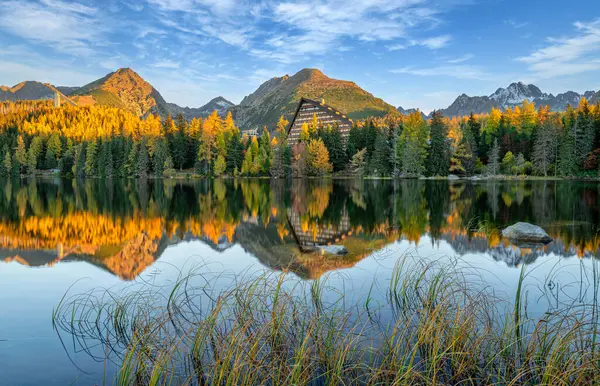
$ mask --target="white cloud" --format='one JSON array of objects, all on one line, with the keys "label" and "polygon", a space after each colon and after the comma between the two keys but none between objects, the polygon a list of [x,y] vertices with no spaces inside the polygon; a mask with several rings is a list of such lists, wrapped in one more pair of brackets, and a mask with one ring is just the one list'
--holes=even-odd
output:
[{"label": "white cloud", "polygon": [[100,40],[104,28],[96,18],[97,9],[74,2],[70,3],[57,0],[44,0],[40,3],[29,1],[19,1],[9,0],[0,2],[0,9],[4,10],[0,14],[0,28],[11,34],[51,46],[66,54],[87,56],[95,53],[91,43]]},{"label": "white cloud", "polygon": [[429,0],[292,0],[281,2],[270,0],[253,1],[247,0],[146,0],[154,9],[158,9],[157,18],[167,27],[176,29],[179,33],[197,35],[218,40],[243,50],[254,56],[286,64],[306,60],[308,56],[322,55],[345,47],[347,40],[367,42],[390,41],[403,38],[413,44],[435,49],[445,46],[451,38],[446,35],[417,40],[411,40],[409,30],[423,26],[430,27],[437,23],[438,7],[428,6]]},{"label": "white cloud", "polygon": [[180,66],[180,64],[181,63],[170,60],[162,60],[153,64],[153,67],[162,68],[178,69]]},{"label": "white cloud", "polygon": [[504,23],[516,29],[519,29],[527,26],[531,23],[527,22],[518,22],[513,19],[507,19],[509,20],[505,20]]},{"label": "white cloud", "polygon": [[479,80],[491,80],[492,76],[478,67],[469,65],[445,65],[441,66],[428,68],[422,68],[406,67],[390,70],[390,72],[400,74],[407,74],[428,77],[434,76],[451,77],[460,79]]},{"label": "white cloud", "polygon": [[389,51],[396,51],[403,50],[407,48],[407,46],[403,44],[395,44],[393,45],[386,46]]},{"label": "white cloud", "polygon": [[530,55],[518,58],[517,60],[527,64],[529,69],[535,77],[542,79],[547,79],[557,76],[572,75],[594,70],[600,69],[600,19],[588,23],[578,22],[574,24],[577,34],[571,37],[551,38],[547,39],[548,45],[533,52]]},{"label": "white cloud", "polygon": [[473,58],[475,56],[472,54],[465,54],[463,56],[447,60],[447,63],[456,64],[464,62],[469,60]]},{"label": "white cloud", "polygon": [[451,36],[447,35],[441,35],[443,36],[434,37],[423,40],[416,44],[421,45],[431,49],[438,49],[444,47],[450,42],[451,38]]},{"label": "white cloud", "polygon": [[396,44],[387,46],[388,51],[396,51],[405,49],[409,47],[420,46],[428,48],[434,50],[442,48],[446,46],[453,38],[449,35],[441,35],[420,40],[414,39],[409,40],[406,44]]}]

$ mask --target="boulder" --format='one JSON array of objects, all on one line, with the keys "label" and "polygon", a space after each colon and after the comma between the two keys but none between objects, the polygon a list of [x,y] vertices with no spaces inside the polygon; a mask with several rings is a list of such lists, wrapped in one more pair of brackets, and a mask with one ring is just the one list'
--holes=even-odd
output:
[{"label": "boulder", "polygon": [[459,177],[455,175],[451,174],[447,176],[448,180],[459,180]]},{"label": "boulder", "polygon": [[548,244],[554,240],[540,227],[529,223],[519,222],[502,230],[502,235],[514,243]]},{"label": "boulder", "polygon": [[330,245],[328,246],[320,246],[318,247],[322,252],[341,256],[346,255],[349,253],[347,249],[342,245]]}]

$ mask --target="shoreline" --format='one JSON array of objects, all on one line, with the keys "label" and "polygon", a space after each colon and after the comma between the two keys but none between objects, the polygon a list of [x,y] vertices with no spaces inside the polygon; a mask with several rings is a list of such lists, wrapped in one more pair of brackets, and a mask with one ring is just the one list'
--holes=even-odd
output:
[{"label": "shoreline", "polygon": [[213,176],[209,177],[196,174],[192,172],[177,172],[172,175],[160,177],[150,176],[144,178],[134,177],[86,177],[82,178],[68,177],[63,177],[56,173],[51,173],[43,171],[34,175],[23,175],[16,177],[5,177],[4,179],[53,178],[57,178],[67,180],[113,180],[141,179],[152,180],[167,180],[171,179],[178,180],[237,180],[235,179],[274,180],[303,179],[316,180],[320,179],[327,180],[420,180],[447,181],[470,181],[474,182],[483,181],[560,181],[585,182],[600,182],[600,176],[594,178],[586,177],[532,176],[519,176],[499,175],[495,176],[483,175],[478,175],[467,177],[462,177],[453,175],[445,176],[434,176],[430,177],[422,176],[403,176],[399,177],[383,176],[332,175],[318,176],[290,177],[285,178],[266,176],[230,176],[226,175],[217,177]]}]

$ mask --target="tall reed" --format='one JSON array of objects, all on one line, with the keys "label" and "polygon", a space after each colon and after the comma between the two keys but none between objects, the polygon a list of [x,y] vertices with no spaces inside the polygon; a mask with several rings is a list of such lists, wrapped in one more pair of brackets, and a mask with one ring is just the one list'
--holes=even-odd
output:
[{"label": "tall reed", "polygon": [[466,385],[494,384],[499,385],[579,385],[600,384],[600,353],[597,347],[598,319],[598,272],[594,264],[591,278],[594,295],[589,303],[566,303],[538,317],[528,316],[523,288],[527,270],[522,270],[514,300],[501,299],[483,283],[472,280],[470,271],[439,261],[414,261],[403,258],[395,265],[391,280],[382,296],[375,296],[377,285],[371,286],[364,299],[357,302],[327,280],[305,283],[285,274],[267,274],[257,277],[238,277],[227,280],[192,274],[179,280],[170,290],[149,288],[118,296],[102,290],[66,296],[53,313],[53,322],[58,332],[68,332],[75,343],[99,360],[112,360],[120,371],[108,382],[123,385]]}]

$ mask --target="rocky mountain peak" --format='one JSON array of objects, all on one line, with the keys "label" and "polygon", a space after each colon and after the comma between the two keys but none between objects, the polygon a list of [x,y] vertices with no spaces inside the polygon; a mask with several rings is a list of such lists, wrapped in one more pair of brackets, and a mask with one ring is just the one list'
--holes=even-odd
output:
[{"label": "rocky mountain peak", "polygon": [[533,101],[537,99],[545,98],[548,96],[542,93],[542,91],[536,86],[532,84],[527,85],[522,82],[516,82],[511,84],[506,88],[498,88],[494,93],[489,96],[489,99],[497,102],[501,107],[506,108],[523,102],[524,100]]},{"label": "rocky mountain peak", "polygon": [[290,77],[286,76],[271,79],[259,86],[257,90],[243,99],[240,105],[233,109],[234,117],[239,125],[244,129],[258,128],[265,125],[270,129],[274,128],[281,114],[290,119],[296,108],[301,97],[318,100],[323,99],[331,106],[346,114],[353,119],[361,119],[370,116],[382,116],[388,113],[397,114],[396,108],[375,97],[352,82],[330,78],[317,69],[305,68]]},{"label": "rocky mountain peak", "polygon": [[515,82],[504,88],[499,88],[492,94],[488,96],[477,96],[471,97],[461,94],[447,109],[440,110],[444,116],[461,116],[468,115],[472,112],[477,114],[482,113],[488,113],[492,107],[504,110],[522,104],[524,100],[534,103],[536,107],[548,105],[552,111],[564,111],[568,105],[576,106],[583,96],[591,103],[594,103],[600,99],[600,92],[587,91],[582,95],[573,91],[569,91],[556,95],[544,93],[536,86],[532,84],[526,84],[522,82]]}]

